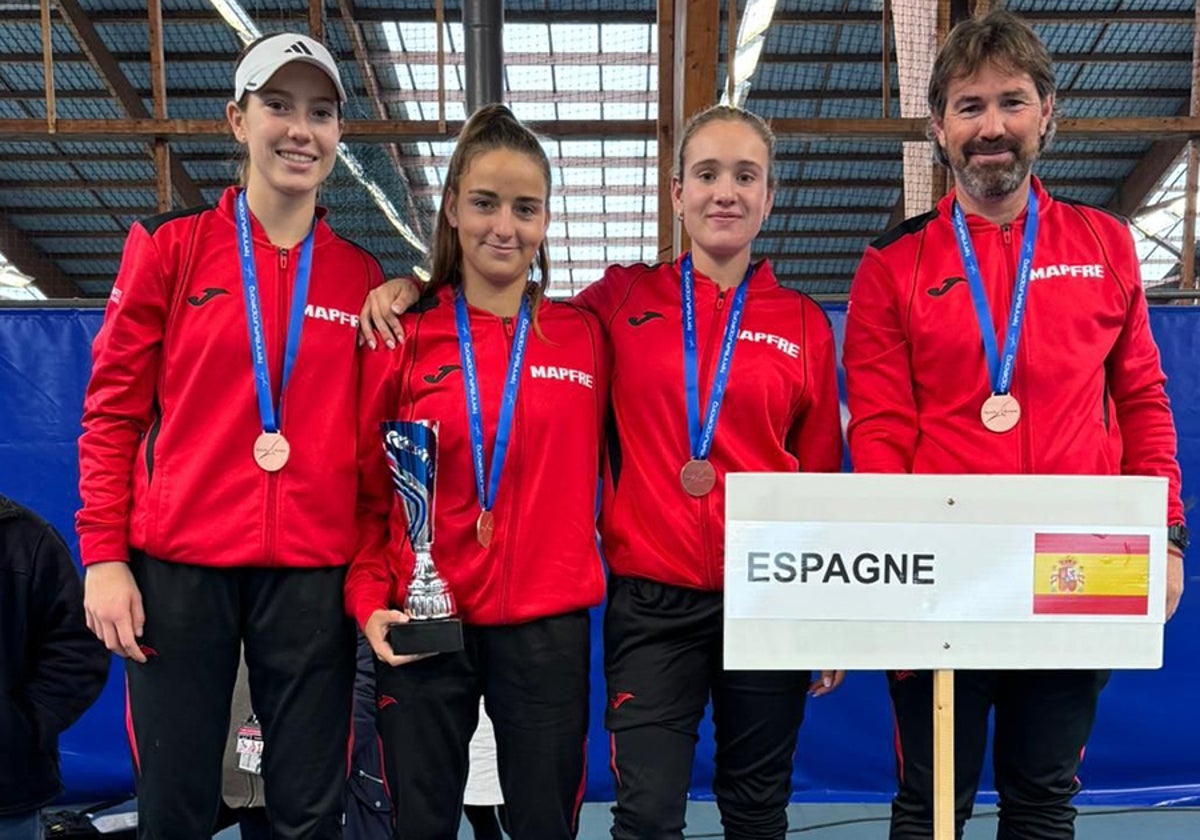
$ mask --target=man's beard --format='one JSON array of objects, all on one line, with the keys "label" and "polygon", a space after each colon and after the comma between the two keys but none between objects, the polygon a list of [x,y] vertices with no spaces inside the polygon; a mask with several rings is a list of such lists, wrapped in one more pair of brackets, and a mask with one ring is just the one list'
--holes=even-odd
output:
[{"label": "man's beard", "polygon": [[[1015,143],[1008,142],[999,144],[976,144],[963,148],[962,156],[951,160],[956,183],[959,189],[980,200],[991,200],[1006,197],[1021,187],[1029,173],[1037,156],[1036,151],[1031,154]],[[1014,157],[1010,162],[983,166],[971,166],[970,157],[975,154],[995,153],[1000,151],[1010,151]]]}]

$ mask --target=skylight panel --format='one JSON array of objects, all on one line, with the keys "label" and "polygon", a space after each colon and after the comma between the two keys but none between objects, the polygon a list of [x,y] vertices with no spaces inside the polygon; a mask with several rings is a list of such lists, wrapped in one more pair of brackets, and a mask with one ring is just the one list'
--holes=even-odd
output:
[{"label": "skylight panel", "polygon": [[645,235],[643,223],[629,222],[611,222],[606,224],[607,229],[606,234],[610,239],[630,239],[641,238]]},{"label": "skylight panel", "polygon": [[647,74],[645,66],[621,64],[615,65],[606,65],[600,68],[603,90],[646,91]]},{"label": "skylight panel", "polygon": [[564,212],[570,214],[597,214],[605,211],[604,202],[604,198],[600,196],[582,196],[574,195],[565,197],[565,208]]},{"label": "skylight panel", "polygon": [[514,95],[521,91],[554,91],[554,78],[550,66],[545,66],[523,65],[524,66],[510,65],[505,68],[510,90]]},{"label": "skylight panel", "polygon": [[604,172],[604,180],[607,185],[643,185],[647,183],[648,171],[645,167],[634,168],[630,167],[605,167]]},{"label": "skylight panel", "polygon": [[610,212],[643,212],[648,210],[649,196],[607,196],[606,201],[607,205],[605,209]]},{"label": "skylight panel", "polygon": [[536,103],[519,100],[519,94],[513,96],[510,106],[515,116],[522,121],[533,122],[550,122],[557,118],[556,109],[554,103]]},{"label": "skylight panel", "polygon": [[603,170],[599,168],[579,167],[564,167],[562,184],[573,186],[589,185],[600,186],[604,183]]},{"label": "skylight panel", "polygon": [[578,237],[603,238],[605,235],[605,224],[598,222],[581,222],[571,224],[571,236]]},{"label": "skylight panel", "polygon": [[561,142],[561,156],[572,157],[599,157],[603,155],[608,156],[614,154],[611,150],[605,155],[603,143],[596,141],[591,141],[572,140]]},{"label": "skylight panel", "polygon": [[601,80],[600,67],[596,65],[565,65],[561,64],[555,66],[554,77],[557,84],[557,89],[564,90],[595,91],[601,89]]},{"label": "skylight panel", "polygon": [[549,28],[552,48],[555,52],[568,53],[596,53],[600,51],[599,39],[601,27],[596,25],[588,24],[551,24]]},{"label": "skylight panel", "polygon": [[602,118],[612,120],[633,120],[656,119],[657,107],[650,103],[618,103],[606,102],[601,105]]},{"label": "skylight panel", "polygon": [[600,27],[600,51],[605,52],[645,52],[649,54],[657,53],[657,45],[653,37],[653,26],[638,24],[606,24]]},{"label": "skylight panel", "polygon": [[506,52],[525,52],[546,53],[550,52],[550,30],[546,24],[524,24],[506,23],[502,29],[503,47]]},{"label": "skylight panel", "polygon": [[605,247],[601,246],[583,246],[575,245],[570,248],[572,259],[576,261],[601,261],[605,260]]},{"label": "skylight panel", "polygon": [[559,118],[567,120],[600,120],[603,114],[601,105],[597,103],[560,103],[558,106]]}]

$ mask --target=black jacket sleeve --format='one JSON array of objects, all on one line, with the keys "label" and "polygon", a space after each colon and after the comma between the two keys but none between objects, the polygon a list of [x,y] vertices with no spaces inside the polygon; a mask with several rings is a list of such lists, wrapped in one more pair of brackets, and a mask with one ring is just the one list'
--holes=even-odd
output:
[{"label": "black jacket sleeve", "polygon": [[34,720],[40,745],[46,750],[54,750],[58,735],[76,721],[98,697],[104,687],[111,657],[103,645],[86,626],[81,580],[68,548],[54,529],[46,525],[34,548],[32,599],[30,606],[29,673],[24,693]]}]

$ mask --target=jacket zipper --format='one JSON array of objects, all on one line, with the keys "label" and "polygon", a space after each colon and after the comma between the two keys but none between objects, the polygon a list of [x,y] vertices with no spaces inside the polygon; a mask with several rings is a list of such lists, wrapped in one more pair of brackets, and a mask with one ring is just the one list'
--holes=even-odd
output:
[{"label": "jacket zipper", "polygon": [[[1020,433],[1018,443],[1019,466],[1021,474],[1031,474],[1031,467],[1028,454],[1032,451],[1030,405],[1021,405]],[[1012,232],[1010,224],[1003,224],[1001,228],[1008,275],[1015,287],[1016,276],[1012,256]],[[1028,338],[1019,344],[1018,363],[1018,369],[1027,368],[1028,346]],[[1005,320],[1006,326],[1008,321],[1007,316]],[[1011,299],[1008,304],[1011,308]]]},{"label": "jacket zipper", "polygon": [[[501,572],[501,590],[499,604],[499,620],[502,625],[508,623],[508,595],[513,564],[512,547],[514,541],[511,537],[505,541]],[[502,322],[505,339],[504,345],[511,356],[514,333],[512,318],[503,317]],[[513,425],[510,431],[510,453],[513,448],[520,425],[519,419],[520,401],[518,400],[514,410]],[[505,534],[510,534],[509,526],[512,519],[511,511],[505,523]],[[520,486],[513,483],[519,479],[510,475],[509,486]],[[495,457],[495,451],[493,447],[493,460]]]},{"label": "jacket zipper", "polygon": [[[276,563],[279,495],[279,484],[281,472],[267,473],[265,562],[272,565]],[[278,275],[276,287],[276,310],[277,317],[284,309],[284,291],[287,286],[287,278],[289,266],[289,250],[285,248],[278,248]],[[285,352],[286,336],[282,334],[287,328],[288,319],[284,317],[277,319],[280,326],[277,330],[277,345],[281,353]],[[279,383],[278,418],[279,430],[284,431],[283,412],[284,407],[282,398],[283,384],[281,379]],[[282,363],[279,368],[282,378]],[[273,401],[276,394],[271,394]]]},{"label": "jacket zipper", "polygon": [[[712,515],[709,494],[700,498],[700,529],[702,537],[703,556],[702,560],[706,584],[710,590],[715,588],[714,570],[715,562],[714,549],[711,542],[709,524]],[[717,336],[718,331],[722,332],[725,325],[720,322],[727,290],[721,289],[718,293],[715,306],[715,317],[708,337],[705,358],[706,369],[702,369],[700,373],[701,386],[700,413],[702,424],[705,411],[706,402],[704,398],[703,383],[709,382],[709,371],[713,366],[712,354],[715,348],[719,347]]]}]

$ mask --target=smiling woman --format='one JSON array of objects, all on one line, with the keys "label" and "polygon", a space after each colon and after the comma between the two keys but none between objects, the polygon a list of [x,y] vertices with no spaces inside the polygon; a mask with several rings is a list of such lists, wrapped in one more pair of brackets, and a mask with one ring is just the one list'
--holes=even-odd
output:
[{"label": "smiling woman", "polygon": [[315,199],[333,165],[345,95],[335,63],[323,45],[305,36],[281,33],[250,44],[239,61],[226,114],[234,137],[247,150],[243,185],[227,188],[216,207],[197,207],[141,221],[129,230],[120,271],[96,343],[79,448],[83,508],[76,518],[86,572],[85,601],[89,626],[113,651],[125,657],[140,826],[148,834],[210,835],[237,661],[244,648],[254,707],[262,726],[267,804],[276,836],[339,837],[354,662],[354,628],[344,617],[341,590],[354,537],[355,458],[360,436],[354,311],[381,274],[371,256],[332,233]]},{"label": "smiling woman", "polygon": [[496,297],[513,298],[505,309],[514,314],[535,256],[542,246],[550,219],[548,207],[548,181],[539,162],[519,152],[502,148],[481,153],[465,168],[457,189],[444,208],[447,224],[456,231],[462,254],[462,281],[468,300]]},{"label": "smiling woman", "polygon": [[[614,266],[570,302],[597,316],[613,349],[611,462],[606,473],[600,532],[611,574],[605,618],[606,725],[611,735],[611,766],[618,781],[613,838],[681,837],[697,729],[710,695],[717,727],[716,795],[729,836],[780,836],[786,831],[792,762],[808,694],[823,695],[840,685],[842,672],[735,672],[723,670],[724,483],[727,472],[837,471],[842,453],[832,334],[829,321],[813,300],[781,288],[768,261],[752,262],[751,250],[774,199],[774,134],[761,118],[739,108],[718,105],[692,117],[682,135],[670,194],[694,247],[669,264]],[[447,219],[462,211],[461,187],[493,178],[482,154],[463,169],[456,149],[444,198]],[[362,312],[364,340],[388,322],[379,316],[408,283],[396,280],[372,294]],[[505,218],[500,226],[482,225],[476,237],[489,243],[511,242],[515,223]],[[568,418],[559,416],[553,428],[573,428]],[[527,186],[515,195],[537,195]]]},{"label": "smiling woman", "polygon": [[387,641],[388,627],[411,620],[399,609],[413,574],[413,556],[404,537],[406,516],[392,494],[383,452],[373,449],[362,458],[360,542],[346,585],[347,604],[377,655],[378,721],[398,837],[455,837],[467,775],[468,747],[483,698],[493,723],[511,836],[567,840],[575,835],[583,776],[588,714],[589,608],[602,601],[605,585],[594,532],[609,353],[596,317],[544,296],[550,277],[544,237],[549,223],[550,169],[539,140],[503,106],[489,104],[473,114],[455,143],[435,231],[430,283],[404,324],[410,339],[392,353],[371,353],[364,415],[378,419],[431,420],[438,422],[438,483],[434,508],[434,562],[460,607],[465,650],[433,656],[398,656]]}]

